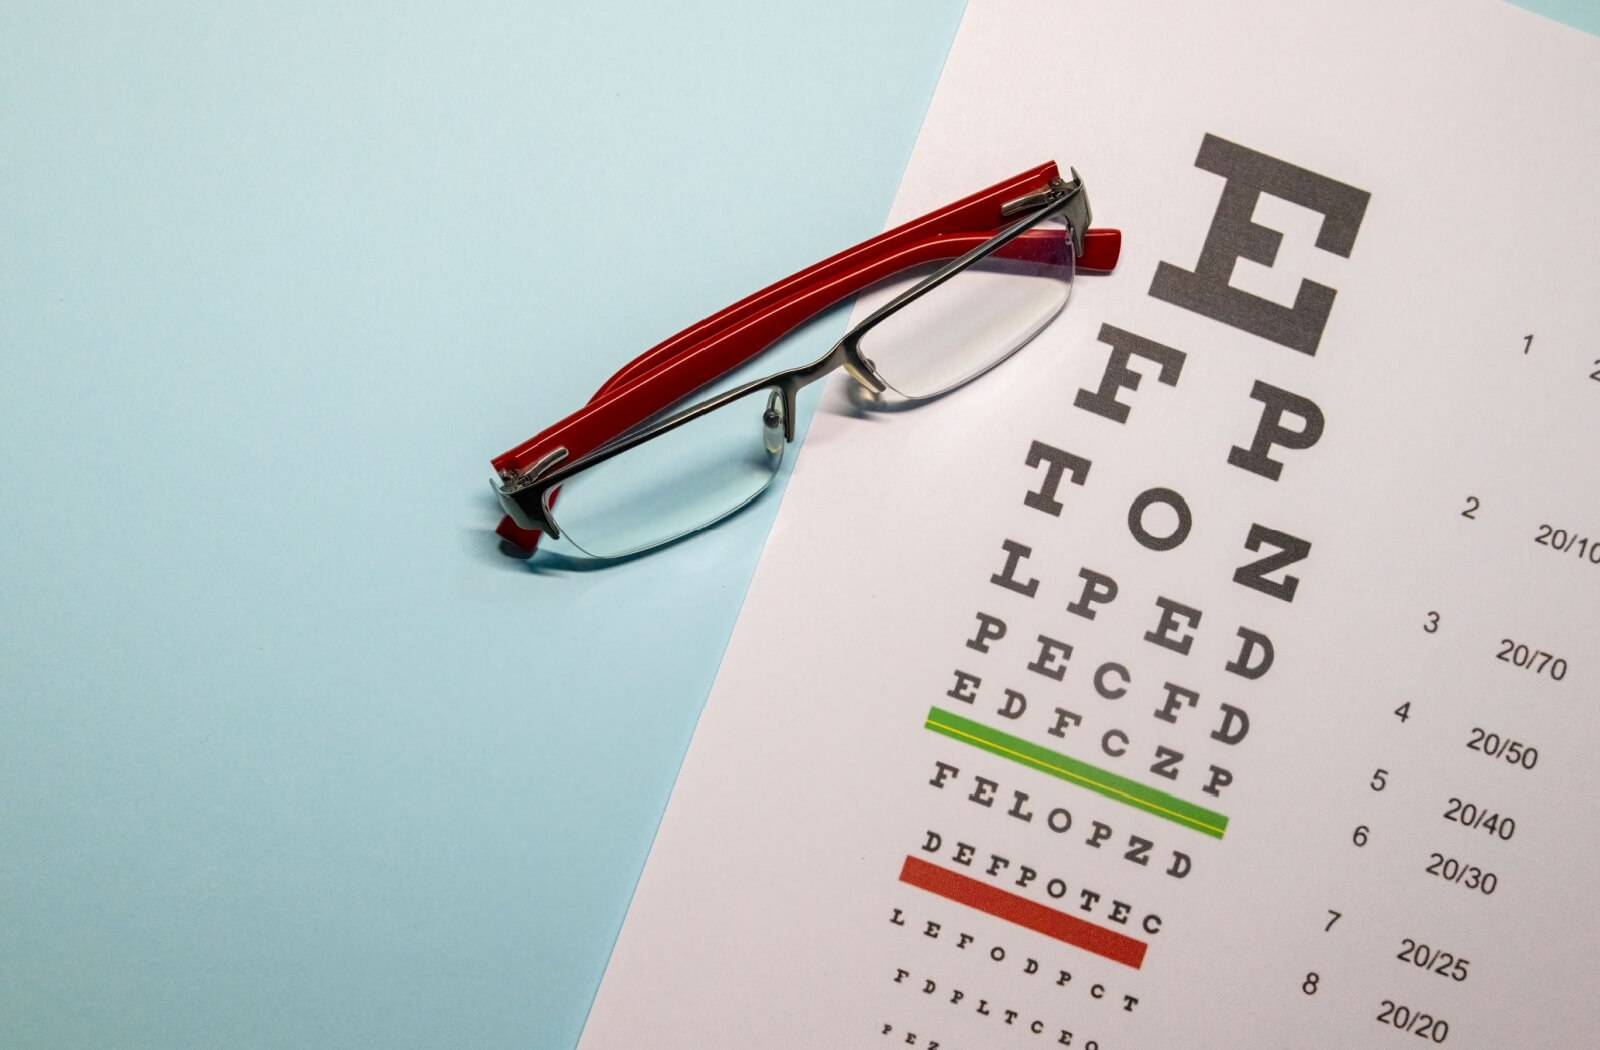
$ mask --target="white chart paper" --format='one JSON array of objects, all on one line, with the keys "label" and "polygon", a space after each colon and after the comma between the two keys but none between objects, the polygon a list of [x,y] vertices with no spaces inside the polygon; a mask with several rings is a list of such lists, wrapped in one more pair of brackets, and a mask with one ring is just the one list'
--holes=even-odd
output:
[{"label": "white chart paper", "polygon": [[1091,1048],[1591,1047],[1600,1044],[1594,980],[1600,703],[1600,41],[1499,3],[1036,2],[974,2],[961,28],[894,209],[895,225],[1051,157],[1082,172],[1099,222],[1126,231],[1117,273],[1079,276],[1067,312],[1012,360],[957,394],[900,413],[859,406],[836,376],[816,417],[583,1036],[582,1050],[806,1048]]}]

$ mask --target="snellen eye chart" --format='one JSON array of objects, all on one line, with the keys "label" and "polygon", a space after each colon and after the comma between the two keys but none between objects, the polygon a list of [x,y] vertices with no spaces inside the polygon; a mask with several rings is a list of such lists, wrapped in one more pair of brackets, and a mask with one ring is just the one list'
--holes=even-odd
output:
[{"label": "snellen eye chart", "polygon": [[974,3],[966,14],[889,223],[1050,158],[1083,174],[1098,223],[1124,230],[1125,253],[1114,275],[1078,275],[1065,313],[985,380],[909,411],[883,411],[839,380],[825,393],[585,1030],[582,1049],[787,1047],[1086,1050],[1583,1047],[1600,1040],[1589,958],[1600,924],[1589,875],[1600,856],[1600,468],[1600,197],[1592,189],[1600,132],[1600,41],[1501,3]]}]

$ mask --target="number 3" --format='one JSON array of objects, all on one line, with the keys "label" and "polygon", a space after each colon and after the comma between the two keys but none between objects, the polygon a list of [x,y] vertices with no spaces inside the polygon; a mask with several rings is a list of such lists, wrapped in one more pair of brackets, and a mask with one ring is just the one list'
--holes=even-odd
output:
[{"label": "number 3", "polygon": [[1431,610],[1428,614],[1428,620],[1424,627],[1425,632],[1429,633],[1433,633],[1437,632],[1440,620],[1440,613]]}]

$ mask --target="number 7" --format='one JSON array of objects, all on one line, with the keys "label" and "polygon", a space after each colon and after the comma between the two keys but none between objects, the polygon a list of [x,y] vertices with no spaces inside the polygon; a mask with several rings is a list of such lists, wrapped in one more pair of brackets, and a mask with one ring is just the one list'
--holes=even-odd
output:
[{"label": "number 7", "polygon": [[1331,917],[1325,928],[1324,932],[1329,932],[1334,924],[1342,917],[1342,913],[1329,909],[1328,913]]}]

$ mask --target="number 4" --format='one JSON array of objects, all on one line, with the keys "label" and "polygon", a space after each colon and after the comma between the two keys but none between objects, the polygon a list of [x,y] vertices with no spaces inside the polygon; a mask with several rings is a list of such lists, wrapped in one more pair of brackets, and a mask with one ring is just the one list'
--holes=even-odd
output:
[{"label": "number 4", "polygon": [[1342,913],[1329,908],[1328,913],[1331,917],[1325,927],[1325,932],[1329,932],[1335,923],[1342,917]]}]

